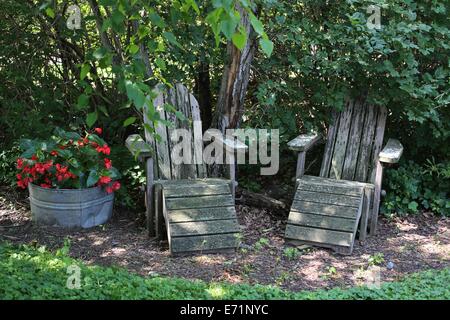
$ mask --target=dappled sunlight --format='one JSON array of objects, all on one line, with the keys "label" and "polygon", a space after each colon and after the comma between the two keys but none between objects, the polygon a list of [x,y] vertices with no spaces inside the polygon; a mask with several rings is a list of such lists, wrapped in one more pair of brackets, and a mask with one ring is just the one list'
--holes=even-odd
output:
[{"label": "dappled sunlight", "polygon": [[221,299],[226,295],[229,290],[226,289],[219,285],[215,285],[205,290],[211,295],[211,297],[214,299]]}]

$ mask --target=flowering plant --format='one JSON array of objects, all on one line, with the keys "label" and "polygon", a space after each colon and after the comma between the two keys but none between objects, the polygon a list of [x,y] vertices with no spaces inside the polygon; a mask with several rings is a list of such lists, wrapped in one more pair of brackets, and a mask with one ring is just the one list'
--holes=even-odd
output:
[{"label": "flowering plant", "polygon": [[85,132],[84,137],[75,132],[68,132],[56,127],[53,137],[47,141],[24,139],[20,141],[20,147],[23,152],[17,160],[17,168],[19,172],[17,176],[17,185],[24,189],[31,183],[47,188],[79,189],[100,186],[104,187],[109,194],[120,188],[119,178],[121,174],[112,166],[112,162],[108,157],[110,153],[110,148],[100,136],[102,132],[102,128],[97,128],[92,132]]}]

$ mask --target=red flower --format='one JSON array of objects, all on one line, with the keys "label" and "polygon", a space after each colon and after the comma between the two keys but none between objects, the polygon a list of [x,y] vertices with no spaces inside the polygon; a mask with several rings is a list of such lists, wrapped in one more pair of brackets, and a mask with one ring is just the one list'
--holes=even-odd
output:
[{"label": "red flower", "polygon": [[106,169],[111,169],[112,167],[112,161],[110,159],[106,158],[104,160],[104,164]]},{"label": "red flower", "polygon": [[34,161],[38,160],[38,157],[34,154],[31,158],[31,160],[35,160]]},{"label": "red flower", "polygon": [[21,169],[23,167],[24,163],[24,162],[22,158],[18,158],[16,162],[17,166],[17,169]]},{"label": "red flower", "polygon": [[110,150],[109,146],[105,144],[103,147],[98,146],[96,149],[96,151],[100,153],[105,153],[103,154],[108,155],[110,154]]},{"label": "red flower", "polygon": [[46,183],[43,183],[39,185],[42,187],[45,188],[51,188],[51,185]]},{"label": "red flower", "polygon": [[21,189],[26,189],[26,188],[28,185],[30,183],[34,180],[30,178],[23,178],[25,179],[18,180],[17,183],[18,187],[23,188]]},{"label": "red flower", "polygon": [[101,135],[102,133],[102,128],[96,128],[94,129],[97,134]]},{"label": "red flower", "polygon": [[91,142],[91,146],[95,148],[99,147],[97,146],[99,145],[95,142]]},{"label": "red flower", "polygon": [[105,185],[111,182],[112,179],[110,177],[106,176],[102,176],[102,178],[101,176],[98,182],[101,185]]},{"label": "red flower", "polygon": [[113,189],[111,186],[107,186],[109,187],[106,187],[105,191],[109,194],[115,191]]},{"label": "red flower", "polygon": [[54,150],[53,152],[52,150],[50,154],[53,156],[57,156],[58,154],[58,152]]},{"label": "red flower", "polygon": [[120,182],[116,181],[112,184],[112,189],[115,191],[119,190],[121,185],[120,186]]}]

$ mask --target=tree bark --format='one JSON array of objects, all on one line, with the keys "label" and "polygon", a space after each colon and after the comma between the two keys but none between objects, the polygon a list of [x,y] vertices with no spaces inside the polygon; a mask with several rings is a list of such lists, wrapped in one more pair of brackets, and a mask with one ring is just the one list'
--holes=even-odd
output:
[{"label": "tree bark", "polygon": [[246,45],[241,51],[230,41],[227,45],[227,58],[224,69],[224,73],[222,79],[220,91],[212,125],[223,132],[228,128],[238,128],[240,124],[244,108],[244,100],[249,80],[251,63],[253,59],[256,46],[256,39],[247,12],[239,6],[236,7],[241,16],[241,23],[248,35]]},{"label": "tree bark", "polygon": [[212,120],[212,97],[210,83],[210,73],[209,75],[210,67],[209,62],[202,60],[198,63],[195,82],[194,92],[198,100],[201,112],[202,126],[203,131],[205,131],[211,126]]}]

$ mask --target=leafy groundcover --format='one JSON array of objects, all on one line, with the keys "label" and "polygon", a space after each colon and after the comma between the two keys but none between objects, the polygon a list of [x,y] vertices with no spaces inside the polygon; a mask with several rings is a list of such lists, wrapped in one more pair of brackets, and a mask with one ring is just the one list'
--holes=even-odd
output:
[{"label": "leafy groundcover", "polygon": [[[125,269],[114,267],[86,266],[83,262],[68,257],[68,246],[54,252],[47,251],[44,247],[23,246],[17,246],[6,243],[0,243],[0,299],[450,299],[450,268],[426,271],[405,277],[401,281],[382,284],[380,289],[372,289],[365,287],[357,287],[346,289],[337,288],[329,290],[290,292],[271,286],[219,283],[208,283],[177,278],[155,277],[143,277],[129,272]],[[79,271],[79,282],[70,281],[69,276],[76,276]],[[79,284],[79,288],[68,289],[67,282],[71,286]]]}]

